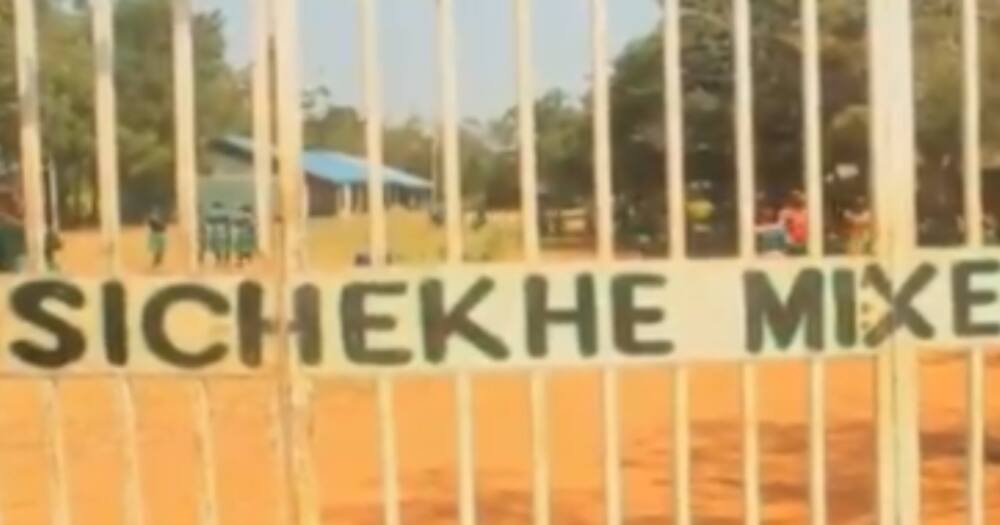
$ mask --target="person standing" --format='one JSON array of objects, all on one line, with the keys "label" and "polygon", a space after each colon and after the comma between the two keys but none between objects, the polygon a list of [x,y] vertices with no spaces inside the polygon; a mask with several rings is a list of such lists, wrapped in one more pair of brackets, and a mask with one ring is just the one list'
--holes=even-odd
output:
[{"label": "person standing", "polygon": [[787,201],[778,218],[785,231],[786,239],[786,252],[790,255],[804,255],[806,251],[806,245],[808,241],[808,215],[803,194],[799,190],[795,190],[790,193]]},{"label": "person standing", "polygon": [[159,268],[162,264],[166,248],[166,223],[159,210],[154,210],[150,215],[148,222],[148,248],[154,269]]},{"label": "person standing", "polygon": [[713,233],[716,216],[716,210],[715,206],[702,189],[692,185],[685,207],[690,239],[689,243],[692,251],[704,251],[710,249],[712,245]]},{"label": "person standing", "polygon": [[215,201],[212,205],[210,211],[207,216],[207,240],[208,248],[212,253],[216,266],[221,266],[227,262],[228,248],[228,234],[226,230],[228,229],[228,221],[221,202]]},{"label": "person standing", "polygon": [[784,254],[787,250],[786,240],[787,238],[785,227],[778,218],[778,214],[772,206],[764,204],[760,211],[755,227],[757,247],[758,252],[763,256],[771,257]]},{"label": "person standing", "polygon": [[53,272],[58,271],[58,265],[55,258],[55,253],[62,249],[62,242],[57,232],[50,228],[46,230],[44,246],[44,256],[48,270]]},{"label": "person standing", "polygon": [[845,250],[847,254],[856,255],[867,254],[871,252],[873,239],[872,230],[873,223],[871,211],[868,206],[866,196],[857,196],[851,207],[844,212],[844,218],[846,233],[846,243]]},{"label": "person standing", "polygon": [[241,209],[240,215],[234,223],[234,245],[233,247],[237,264],[241,266],[245,263],[251,262],[256,248],[256,230],[253,213],[250,206],[244,205]]}]

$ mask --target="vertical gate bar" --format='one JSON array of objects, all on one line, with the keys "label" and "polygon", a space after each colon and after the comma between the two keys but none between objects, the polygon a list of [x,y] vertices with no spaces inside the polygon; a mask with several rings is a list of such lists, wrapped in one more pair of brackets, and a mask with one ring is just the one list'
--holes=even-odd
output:
[{"label": "vertical gate bar", "polygon": [[175,160],[176,208],[182,246],[186,253],[186,269],[190,272],[196,272],[198,267],[197,211],[196,188],[197,176],[194,79],[194,65],[191,21],[192,17],[191,0],[173,0],[173,58],[174,92],[175,140],[176,155]]},{"label": "vertical gate bar", "polygon": [[684,117],[681,50],[681,23],[680,0],[664,0],[663,27],[664,70],[665,86],[665,126],[667,141],[667,196],[670,215],[668,222],[669,232],[669,245],[672,259],[684,260],[687,251],[686,226],[684,220],[685,188],[684,139]]},{"label": "vertical gate bar", "polygon": [[674,368],[673,387],[673,441],[674,509],[675,517],[674,521],[676,525],[689,525],[692,521],[691,498],[690,459],[691,452],[690,437],[690,405],[689,368],[684,365],[678,365]]},{"label": "vertical gate bar", "polygon": [[[810,231],[808,237],[808,256],[816,260],[822,258],[825,233],[823,209],[820,76],[819,19],[816,0],[801,0],[803,92],[803,109],[805,144],[805,185]],[[812,525],[825,525],[827,521],[826,470],[825,368],[824,361],[820,355],[810,356],[808,364],[808,379],[809,461],[810,521]]]},{"label": "vertical gate bar", "polygon": [[213,419],[214,413],[211,402],[211,393],[207,379],[197,379],[195,385],[195,405],[197,441],[200,456],[203,490],[201,505],[201,523],[205,525],[214,525],[219,524],[217,485],[214,436],[213,429]]},{"label": "vertical gate bar", "polygon": [[[24,206],[24,223],[27,248],[26,268],[29,272],[39,273],[45,270],[43,254],[45,219],[44,198],[42,186],[42,163],[39,106],[40,102],[39,65],[35,4],[33,0],[16,0],[14,5],[17,63],[17,80],[20,116],[21,178]],[[52,468],[48,478],[52,501],[51,520],[56,525],[68,525],[71,520],[68,473],[65,452],[61,414],[59,408],[59,383],[53,379],[45,379],[42,385],[42,400],[48,437],[46,446]]]},{"label": "vertical gate bar", "polygon": [[[284,409],[285,405],[283,401],[284,389],[282,384],[278,384],[270,399],[271,420],[278,423],[270,426],[271,448],[275,452],[276,466],[275,471],[276,477],[275,486],[282,490],[293,492],[289,489],[295,481],[290,474],[285,457],[285,452],[288,448],[284,428],[281,423],[284,417]],[[278,519],[277,523],[284,525],[297,525],[298,521],[295,514],[295,506],[291,503],[291,498],[278,496],[278,507],[275,513]]]},{"label": "vertical gate bar", "polygon": [[257,230],[257,248],[265,257],[271,253],[273,221],[272,208],[273,161],[272,138],[271,81],[271,44],[272,32],[270,18],[270,0],[250,0],[252,4],[253,28],[253,50],[254,55],[252,74],[253,131],[254,149],[253,156],[255,207]]},{"label": "vertical gate bar", "polygon": [[366,153],[369,173],[367,182],[370,217],[369,230],[372,262],[377,265],[385,264],[387,251],[385,205],[383,169],[382,104],[382,92],[378,58],[378,41],[375,22],[377,14],[375,0],[360,0],[360,18],[362,41],[363,84],[364,92]]},{"label": "vertical gate bar", "polygon": [[[607,0],[590,0],[593,90],[594,184],[594,197],[596,212],[597,256],[599,264],[607,264],[614,259],[614,232],[611,209],[612,197],[609,84],[609,69],[607,45]],[[620,437],[619,390],[617,369],[607,365],[602,371],[602,417],[604,441],[604,459],[606,524],[623,523]]]},{"label": "vertical gate bar", "polygon": [[983,243],[983,209],[981,180],[980,113],[979,34],[977,0],[962,0],[962,56],[963,78],[963,164],[964,200],[967,240],[968,246],[981,247]]},{"label": "vertical gate bar", "polygon": [[464,251],[462,233],[464,214],[462,203],[461,170],[459,154],[458,108],[454,48],[453,0],[436,0],[438,43],[438,78],[441,101],[442,120],[441,124],[443,149],[444,192],[446,219],[446,242],[448,263],[461,264]]},{"label": "vertical gate bar", "polygon": [[[884,2],[880,0],[867,0],[868,59],[869,93],[871,113],[870,130],[870,180],[875,216],[875,254],[878,261],[884,261],[888,253],[889,230],[886,218],[887,213],[889,193],[881,179],[886,170],[886,128],[888,118],[885,113],[887,94],[884,89],[887,72],[883,69],[886,59],[884,38],[885,27]],[[892,365],[891,356],[880,350],[875,357],[875,411],[877,464],[878,478],[876,499],[878,507],[878,525],[891,525],[895,523],[896,503],[894,484],[895,464],[893,436]]]},{"label": "vertical gate bar", "polygon": [[112,272],[118,273],[121,269],[120,240],[120,209],[118,159],[116,131],[117,114],[115,93],[113,9],[109,0],[95,0],[92,4],[92,16],[96,73],[96,107],[97,156],[100,188],[101,224],[103,251]]},{"label": "vertical gate bar", "polygon": [[[525,261],[529,264],[537,263],[541,257],[540,251],[537,176],[536,128],[534,102],[533,42],[532,37],[533,24],[530,0],[514,0],[515,40],[518,110],[519,172],[521,197],[522,243]],[[533,521],[534,525],[548,525],[551,520],[548,416],[547,374],[542,370],[533,370],[529,376],[531,429]]]},{"label": "vertical gate bar", "polygon": [[[116,130],[116,106],[114,72],[114,47],[113,8],[109,0],[94,0],[91,5],[92,11],[91,16],[95,57],[96,133],[100,207],[102,252],[110,274],[118,276],[121,272],[120,235],[119,178]],[[145,507],[142,489],[137,415],[136,411],[134,386],[130,378],[123,374],[116,379],[121,404],[124,468],[123,514],[125,523],[141,525],[145,522]]]},{"label": "vertical gate bar", "polygon": [[967,459],[966,487],[967,493],[967,525],[983,525],[985,521],[985,509],[983,492],[984,488],[984,477],[983,473],[985,458],[984,451],[985,447],[984,438],[985,429],[984,414],[984,360],[982,347],[975,347],[970,350],[968,358],[967,383]]},{"label": "vertical gate bar", "polygon": [[517,87],[518,103],[519,172],[521,189],[522,243],[525,259],[529,262],[537,262],[540,258],[540,246],[538,222],[539,216],[537,201],[537,155],[535,143],[536,137],[533,46],[532,32],[533,28],[533,20],[530,0],[514,0]]},{"label": "vertical gate bar", "polygon": [[544,372],[536,370],[531,373],[530,382],[531,438],[533,475],[532,479],[533,509],[533,524],[538,525],[548,525],[551,521],[549,450],[547,378]]},{"label": "vertical gate bar", "polygon": [[140,525],[145,524],[145,506],[143,493],[140,460],[139,437],[139,427],[136,406],[134,385],[131,379],[122,376],[117,382],[121,401],[124,440],[123,447],[125,473],[124,510],[123,514],[125,523]]},{"label": "vertical gate bar", "polygon": [[[684,220],[685,180],[683,119],[684,114],[681,60],[681,23],[680,0],[663,0],[663,52],[665,91],[665,128],[667,140],[667,199],[670,258],[676,261],[683,261],[687,254],[686,226]],[[691,521],[689,383],[689,371],[686,365],[678,364],[674,366],[672,390],[673,462],[673,481],[674,521],[676,525],[689,525]]]},{"label": "vertical gate bar", "polygon": [[[736,115],[737,181],[739,249],[741,259],[748,260],[754,257],[754,195],[755,173],[751,55],[751,24],[749,0],[734,0],[733,7]],[[758,382],[756,365],[745,361],[741,366],[741,388],[743,423],[743,456],[744,510],[745,524],[760,524],[760,509],[761,505],[759,451]]]},{"label": "vertical gate bar", "polygon": [[[983,218],[981,184],[980,111],[979,41],[978,10],[977,0],[963,0],[962,10],[963,116],[963,170],[965,219],[968,245],[974,247],[983,247]],[[985,521],[984,510],[984,436],[985,432],[984,397],[984,359],[982,347],[969,348],[967,368],[967,440],[966,461],[967,525],[983,525]]]},{"label": "vertical gate bar", "polygon": [[[887,2],[887,51],[891,53],[888,62],[887,93],[890,88],[892,96],[886,98],[889,128],[888,138],[890,149],[888,170],[879,178],[894,192],[889,217],[891,232],[891,259],[893,268],[903,264],[913,256],[916,247],[915,214],[915,136],[914,91],[911,6],[909,2]],[[919,372],[916,348],[903,342],[889,340],[893,361],[893,391],[895,415],[895,447],[896,454],[897,520],[902,523],[918,523],[921,515],[920,486]]]},{"label": "vertical gate bar", "polygon": [[59,382],[47,378],[43,383],[43,392],[44,422],[50,434],[47,443],[49,459],[53,469],[48,481],[54,498],[51,518],[53,525],[69,525],[72,521],[72,516],[67,461],[63,428],[63,418],[60,405]]},{"label": "vertical gate bar", "polygon": [[[369,173],[368,180],[368,198],[371,256],[372,263],[378,268],[387,262],[387,235],[385,211],[386,200],[384,195],[382,125],[383,127],[381,81],[378,58],[378,42],[375,22],[377,18],[375,0],[360,0],[360,21],[362,41],[363,85],[366,119],[366,150]],[[385,525],[399,525],[400,519],[395,415],[392,379],[388,375],[376,378],[382,490],[383,518]]]},{"label": "vertical gate bar", "polygon": [[376,380],[379,428],[380,456],[382,483],[383,522],[387,525],[398,525],[400,521],[399,488],[398,477],[398,456],[396,450],[396,432],[393,387],[392,380],[388,377],[381,377]]},{"label": "vertical gate bar", "polygon": [[[175,138],[176,157],[175,164],[176,204],[181,243],[185,252],[185,265],[189,273],[198,272],[197,203],[197,175],[193,46],[191,25],[192,13],[191,0],[174,0],[172,5],[173,23],[173,42]],[[194,387],[197,443],[200,456],[201,478],[202,485],[201,522],[207,525],[219,524],[218,512],[215,449],[210,391],[206,379],[197,379]]]},{"label": "vertical gate bar", "polygon": [[21,177],[23,199],[24,227],[26,231],[26,268],[32,271],[40,271],[44,268],[43,253],[45,220],[44,199],[42,187],[42,162],[39,107],[40,102],[39,61],[37,44],[35,2],[31,0],[16,0],[14,5],[17,60],[17,71],[20,119]]},{"label": "vertical gate bar", "polygon": [[825,230],[823,209],[822,156],[821,114],[822,106],[820,77],[819,16],[816,0],[801,0],[801,17],[803,49],[802,53],[803,83],[803,103],[805,162],[805,186],[811,233],[808,237],[808,253],[812,258],[822,258],[824,251],[823,243]]},{"label": "vertical gate bar", "polygon": [[[284,227],[282,238],[283,247],[279,275],[278,289],[285,293],[290,276],[305,269],[304,222],[308,214],[308,202],[302,167],[302,128],[298,34],[299,0],[284,0],[271,3],[274,10],[275,53],[277,76],[279,177],[281,198],[281,214]],[[291,353],[291,317],[286,297],[279,308],[281,352],[279,381],[282,385],[282,425],[284,435],[286,470],[290,482],[288,488],[294,524],[315,525],[321,524],[320,509],[312,464],[311,383],[301,372]]]},{"label": "vertical gate bar", "polygon": [[596,210],[597,256],[600,261],[608,262],[614,259],[614,230],[612,220],[612,176],[610,131],[609,68],[607,45],[608,36],[607,23],[607,0],[590,0],[591,12],[591,28],[593,93],[594,179],[594,186]]},{"label": "vertical gate bar", "polygon": [[[456,67],[454,53],[454,41],[453,0],[437,0],[438,67],[442,114],[444,181],[446,228],[447,262],[451,265],[461,264],[464,252],[462,234],[464,219],[461,184],[457,106]],[[471,379],[466,372],[460,372],[455,376],[456,424],[457,428],[458,462],[459,522],[463,525],[471,525],[476,522],[475,479],[475,465],[472,388]]]}]

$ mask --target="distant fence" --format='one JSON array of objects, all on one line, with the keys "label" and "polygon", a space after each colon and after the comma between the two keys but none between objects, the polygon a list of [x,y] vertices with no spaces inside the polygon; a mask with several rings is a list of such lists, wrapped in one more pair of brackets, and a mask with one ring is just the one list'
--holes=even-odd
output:
[{"label": "distant fence", "polygon": [[[277,143],[280,207],[286,211],[280,246],[263,227],[261,248],[279,254],[280,266],[268,279],[203,277],[198,266],[190,0],[174,0],[173,30],[179,220],[190,255],[186,275],[151,279],[125,275],[121,267],[113,67],[112,0],[92,0],[102,240],[108,275],[100,280],[43,275],[44,215],[34,1],[15,0],[21,158],[30,272],[5,281],[3,373],[38,378],[46,384],[54,513],[59,524],[72,522],[55,384],[73,374],[103,375],[120,380],[126,440],[126,506],[129,524],[146,520],[138,468],[131,377],[147,374],[193,374],[199,379],[199,441],[203,466],[203,523],[218,523],[206,380],[220,375],[277,374],[281,381],[282,448],[293,523],[321,522],[308,443],[309,383],[331,375],[360,373],[377,381],[383,513],[387,525],[401,522],[392,387],[398,374],[445,373],[455,376],[460,524],[476,523],[471,380],[476,372],[520,368],[530,375],[533,523],[550,523],[547,370],[591,365],[602,369],[602,429],[607,523],[623,523],[618,387],[620,366],[673,366],[673,491],[676,524],[692,523],[687,366],[703,360],[741,364],[744,514],[746,524],[760,523],[762,509],[756,363],[769,358],[808,361],[810,524],[827,523],[824,365],[830,357],[868,353],[877,364],[877,522],[917,524],[920,514],[916,348],[932,344],[957,343],[968,346],[968,524],[983,524],[983,345],[1000,335],[1000,320],[987,317],[997,300],[999,264],[983,247],[980,191],[977,2],[962,1],[966,248],[946,251],[922,251],[914,241],[914,108],[910,2],[899,0],[869,0],[871,142],[876,245],[874,256],[824,258],[821,235],[810,235],[805,257],[759,261],[754,245],[754,151],[749,0],[733,0],[739,257],[692,261],[685,254],[683,155],[670,155],[666,168],[670,257],[662,261],[614,262],[606,0],[590,0],[597,259],[573,264],[542,264],[539,248],[530,0],[510,0],[515,13],[520,178],[525,262],[511,265],[465,265],[463,256],[453,0],[436,0],[446,213],[447,263],[433,268],[384,268],[387,246],[382,177],[382,115],[374,0],[359,0],[372,259],[376,267],[333,275],[309,272],[304,255],[302,140],[295,0],[255,0],[254,125],[256,181],[271,180],[272,141]],[[801,0],[805,189],[811,231],[822,232],[818,0]],[[663,0],[666,143],[670,152],[684,151],[679,0]],[[276,44],[277,141],[270,137],[269,35]],[[270,184],[256,184],[256,208],[263,218],[270,214]],[[183,335],[170,327],[184,321]]]}]

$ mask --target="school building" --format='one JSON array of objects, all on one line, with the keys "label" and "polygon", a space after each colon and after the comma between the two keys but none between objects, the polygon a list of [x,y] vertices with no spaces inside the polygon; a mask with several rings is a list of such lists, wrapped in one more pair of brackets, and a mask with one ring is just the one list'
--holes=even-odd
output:
[{"label": "school building", "polygon": [[[306,184],[309,212],[310,216],[327,216],[367,211],[367,189],[369,170],[365,159],[330,150],[305,149],[301,157]],[[249,137],[227,136],[212,141],[209,148],[208,171],[201,174],[199,182],[199,208],[205,210],[215,202],[220,202],[229,210],[255,205],[254,192],[253,141]],[[382,169],[386,207],[427,208],[432,196],[432,184],[424,178],[385,165]],[[279,187],[275,176],[271,194],[275,202],[273,209],[278,209]]]}]

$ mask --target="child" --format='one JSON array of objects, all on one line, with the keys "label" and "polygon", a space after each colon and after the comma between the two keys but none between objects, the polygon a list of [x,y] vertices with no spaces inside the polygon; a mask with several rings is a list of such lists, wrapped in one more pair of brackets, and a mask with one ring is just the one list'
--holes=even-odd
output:
[{"label": "child", "polygon": [[241,209],[241,214],[234,225],[234,245],[233,247],[238,265],[241,265],[252,260],[256,247],[256,230],[253,213],[250,206],[244,205]]},{"label": "child", "polygon": [[166,247],[166,225],[164,220],[158,210],[154,210],[151,214],[148,220],[148,247],[152,261],[152,265],[154,269],[160,267],[162,263]]},{"label": "child", "polygon": [[844,213],[844,217],[847,234],[846,247],[847,254],[856,255],[867,254],[871,252],[873,239],[872,230],[873,223],[871,211],[869,210],[866,197],[862,196],[858,196],[855,200],[852,207]]},{"label": "child", "polygon": [[223,209],[221,202],[215,201],[212,205],[211,209],[207,219],[208,247],[211,251],[215,260],[217,266],[227,263],[229,250],[228,243],[228,220]]},{"label": "child", "polygon": [[784,228],[786,235],[787,253],[791,255],[804,255],[806,251],[806,245],[808,238],[808,216],[803,194],[797,190],[791,192],[786,205],[779,215],[779,221]]},{"label": "child", "polygon": [[783,254],[787,248],[785,227],[779,219],[777,214],[773,208],[769,206],[764,206],[761,210],[755,227],[758,252],[764,256],[773,256]]},{"label": "child", "polygon": [[44,255],[48,270],[53,272],[58,271],[58,267],[54,254],[62,248],[61,240],[58,234],[52,229],[48,229],[45,236],[44,251]]},{"label": "child", "polygon": [[209,235],[211,228],[209,221],[210,214],[203,209],[199,215],[198,230],[198,260],[199,266],[204,265],[205,256],[209,248]]}]

